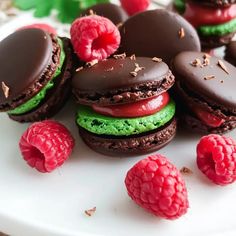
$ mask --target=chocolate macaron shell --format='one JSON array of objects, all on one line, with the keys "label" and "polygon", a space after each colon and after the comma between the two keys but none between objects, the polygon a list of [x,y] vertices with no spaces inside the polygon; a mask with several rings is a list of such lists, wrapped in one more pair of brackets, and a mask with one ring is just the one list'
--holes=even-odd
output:
[{"label": "chocolate macaron shell", "polygon": [[56,39],[51,38],[48,34],[41,30],[37,29],[27,29],[25,30],[18,31],[5,38],[0,44],[0,73],[1,83],[4,83],[9,90],[7,95],[2,90],[0,93],[0,110],[4,111],[12,109],[22,104],[37,93],[51,78],[54,73],[59,62],[55,60],[56,54],[60,55],[60,48],[57,43]]},{"label": "chocolate macaron shell", "polygon": [[226,60],[232,64],[236,66],[236,41],[234,41],[230,42],[226,47],[225,54],[225,60]]},{"label": "chocolate macaron shell", "polygon": [[236,92],[235,94],[236,81],[235,76],[236,72],[236,68],[229,63],[214,56],[210,57],[207,56],[204,66],[204,60],[206,54],[197,52],[183,52],[176,56],[173,62],[172,70],[176,77],[177,83],[184,91],[188,90],[188,93],[193,96],[197,96],[197,98],[206,102],[212,106],[217,107],[221,110],[229,112],[236,115]]},{"label": "chocolate macaron shell", "polygon": [[50,90],[48,91],[46,96],[42,103],[34,109],[29,112],[25,113],[21,115],[9,115],[10,118],[16,121],[21,122],[33,122],[42,120],[47,119],[51,117],[57,113],[63,106],[71,94],[71,80],[73,68],[73,51],[72,46],[68,38],[59,38],[63,41],[65,55],[66,55],[64,64],[63,65],[61,74],[57,78],[55,86]]},{"label": "chocolate macaron shell", "polygon": [[134,54],[137,56],[152,57],[160,57],[169,65],[174,56],[183,51],[200,51],[200,43],[199,38],[196,31],[191,24],[187,22],[184,18],[177,14],[166,10],[158,9],[156,10],[151,10],[140,13],[133,16],[128,19],[122,26],[120,30],[121,34],[121,43],[120,52],[125,52],[129,55]]},{"label": "chocolate macaron shell", "polygon": [[79,132],[84,142],[93,150],[99,153],[110,156],[117,156],[121,157],[133,155],[138,155],[142,154],[156,151],[160,149],[164,146],[168,144],[174,137],[176,133],[176,120],[172,119],[169,123],[165,125],[165,126],[151,132],[146,133],[138,135],[135,135],[127,137],[121,137],[119,138],[111,136],[104,136],[98,135],[91,133],[80,127],[79,128]]},{"label": "chocolate macaron shell", "polygon": [[132,102],[155,96],[169,89],[174,83],[174,77],[169,68],[163,61],[156,62],[151,58],[140,57],[132,58],[127,57],[118,59],[112,58],[102,61],[89,68],[85,68],[75,73],[72,81],[73,91],[79,103],[89,105],[93,104],[108,105],[126,103]]},{"label": "chocolate macaron shell", "polygon": [[128,15],[127,14],[123,9],[123,8],[115,4],[109,3],[99,3],[101,4],[97,4],[90,7],[81,14],[83,16],[92,14],[91,13],[91,9],[94,14],[99,15],[105,17],[109,19],[116,25],[117,25],[127,20],[128,19]]}]

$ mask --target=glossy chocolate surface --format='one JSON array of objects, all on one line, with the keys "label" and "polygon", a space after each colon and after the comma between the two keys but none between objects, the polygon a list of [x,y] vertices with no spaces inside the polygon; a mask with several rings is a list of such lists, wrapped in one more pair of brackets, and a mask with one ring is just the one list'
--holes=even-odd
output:
[{"label": "glossy chocolate surface", "polygon": [[[75,74],[72,84],[75,89],[90,91],[108,91],[111,89],[115,89],[127,87],[127,86],[141,84],[145,82],[160,81],[168,75],[169,69],[167,65],[163,62],[155,62],[150,58],[140,57],[133,60],[128,57],[122,59],[117,59],[113,58],[102,61],[89,68],[85,68]],[[137,76],[133,76],[130,72],[134,72],[138,65],[141,69],[137,72]]]},{"label": "glossy chocolate surface", "polygon": [[5,103],[13,100],[26,90],[30,86],[38,80],[45,70],[50,63],[52,56],[53,46],[51,37],[46,33],[41,30],[35,29],[28,29],[24,30],[17,31],[6,38],[0,42],[0,81],[5,83],[9,90],[9,95],[10,96],[6,97],[3,92],[1,88],[0,93],[0,104]]},{"label": "glossy chocolate surface", "polygon": [[[176,56],[173,62],[173,72],[176,77],[177,82],[184,89],[188,89],[188,92],[204,100],[210,104],[210,105],[224,108],[224,110],[228,109],[235,114],[236,108],[236,95],[235,91],[236,83],[236,69],[234,66],[223,60],[214,56],[208,57],[209,62],[204,67],[204,60],[206,54],[198,52],[183,52]],[[200,63],[196,66],[194,66],[193,63],[197,59]]]},{"label": "glossy chocolate surface", "polygon": [[101,4],[97,4],[93,6],[88,8],[87,10],[82,13],[83,17],[85,15],[89,15],[91,10],[96,14],[102,16],[103,16],[109,19],[116,25],[125,21],[128,19],[128,16],[126,12],[119,6],[115,4],[107,3],[103,3]]},{"label": "glossy chocolate surface", "polygon": [[194,28],[183,18],[179,15],[175,13],[165,10],[159,10],[152,10],[137,14],[127,20],[123,25],[120,30],[122,39],[121,44],[120,52],[125,52],[129,55],[132,54],[136,54],[136,56],[157,57],[161,57],[169,65],[171,61],[174,56],[176,56],[179,52],[186,51],[200,51],[200,43],[199,38]]}]

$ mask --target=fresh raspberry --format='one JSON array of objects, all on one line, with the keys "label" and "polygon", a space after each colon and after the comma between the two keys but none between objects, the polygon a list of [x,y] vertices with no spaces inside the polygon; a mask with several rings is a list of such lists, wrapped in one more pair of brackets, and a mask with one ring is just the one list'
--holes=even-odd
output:
[{"label": "fresh raspberry", "polygon": [[41,172],[51,172],[56,168],[62,165],[64,162],[70,155],[74,146],[74,140],[67,128],[61,124],[55,121],[50,120],[46,120],[41,122],[37,122],[33,124],[25,131],[21,137],[19,144],[20,149],[24,159],[31,167],[36,169]]},{"label": "fresh raspberry", "polygon": [[121,5],[124,9],[130,16],[135,14],[139,12],[141,12],[147,10],[147,8],[148,8],[150,4],[150,0],[120,0],[121,4]]},{"label": "fresh raspberry", "polygon": [[107,18],[96,15],[91,15],[76,19],[72,24],[70,32],[71,36],[71,39],[74,50],[80,59],[86,62],[89,62],[95,60],[101,60],[105,59],[115,52],[118,48],[120,44],[120,33],[117,27]]},{"label": "fresh raspberry", "polygon": [[232,183],[236,180],[236,142],[231,138],[214,134],[210,134],[210,135],[202,137],[200,141],[197,146],[197,163],[198,167],[210,180],[219,185],[226,185]]},{"label": "fresh raspberry", "polygon": [[189,205],[187,196],[187,192],[184,180],[182,178],[180,173],[175,166],[168,161],[165,157],[159,154],[157,154],[148,157],[140,161],[131,168],[128,172],[125,181],[126,186],[129,196],[139,205],[150,212],[157,216],[163,217],[167,219],[174,219],[178,218],[187,212]]},{"label": "fresh raspberry", "polygon": [[35,29],[40,29],[50,34],[58,35],[57,34],[56,29],[55,29],[51,26],[47,24],[41,23],[37,23],[35,24],[27,25],[20,28],[18,30],[26,29],[37,28]]}]

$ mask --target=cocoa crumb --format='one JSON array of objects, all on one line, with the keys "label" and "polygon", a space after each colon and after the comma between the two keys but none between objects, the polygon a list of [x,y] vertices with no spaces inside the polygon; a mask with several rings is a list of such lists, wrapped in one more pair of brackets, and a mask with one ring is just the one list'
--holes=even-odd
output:
[{"label": "cocoa crumb", "polygon": [[84,67],[78,67],[76,70],[76,72],[78,72],[84,69]]},{"label": "cocoa crumb", "polygon": [[135,54],[134,54],[130,56],[131,61],[132,60],[136,60],[136,58]]},{"label": "cocoa crumb", "polygon": [[220,67],[222,67],[220,68],[228,74],[229,74],[229,72],[227,68],[222,60],[218,60],[217,66],[218,65]]},{"label": "cocoa crumb", "polygon": [[94,215],[94,214],[96,211],[96,207],[94,207],[91,209],[85,210],[85,214],[90,217],[93,215]]},{"label": "cocoa crumb", "polygon": [[122,53],[124,54],[116,54],[112,56],[116,59],[125,59],[126,57],[126,53]]},{"label": "cocoa crumb", "polygon": [[9,93],[10,89],[3,81],[2,84],[2,90],[6,99],[7,98],[9,97]]},{"label": "cocoa crumb", "polygon": [[162,59],[157,57],[153,57],[152,60],[154,62],[159,62],[157,63],[162,62]]},{"label": "cocoa crumb", "polygon": [[208,75],[210,76],[206,76],[205,75],[204,80],[209,80],[217,78],[213,75]]},{"label": "cocoa crumb", "polygon": [[96,59],[94,60],[90,61],[92,62],[87,62],[86,65],[86,67],[90,67],[89,68],[97,64],[98,62],[98,60]]},{"label": "cocoa crumb", "polygon": [[185,37],[185,33],[184,28],[180,28],[179,32],[178,33],[180,39],[184,38]]},{"label": "cocoa crumb", "polygon": [[220,83],[224,83],[223,79],[222,81],[221,79]]},{"label": "cocoa crumb", "polygon": [[201,63],[200,59],[196,58],[195,60],[190,63],[193,67],[196,67],[201,65]]},{"label": "cocoa crumb", "polygon": [[191,169],[190,171],[190,169],[186,167],[182,167],[180,170],[180,173],[188,175],[193,173]]}]

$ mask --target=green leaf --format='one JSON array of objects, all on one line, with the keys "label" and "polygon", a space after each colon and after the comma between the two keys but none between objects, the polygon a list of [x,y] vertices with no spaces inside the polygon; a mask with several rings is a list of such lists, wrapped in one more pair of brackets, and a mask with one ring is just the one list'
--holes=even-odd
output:
[{"label": "green leaf", "polygon": [[42,17],[49,16],[54,6],[54,0],[46,0],[48,1],[42,0],[35,0],[36,4],[36,10],[34,14],[35,17]]},{"label": "green leaf", "polygon": [[35,0],[14,0],[14,2],[15,6],[21,9],[22,10],[28,10],[34,8],[36,5]]}]

